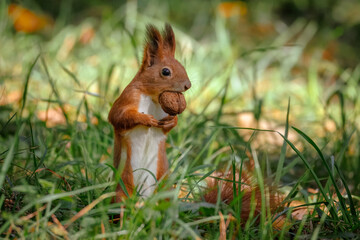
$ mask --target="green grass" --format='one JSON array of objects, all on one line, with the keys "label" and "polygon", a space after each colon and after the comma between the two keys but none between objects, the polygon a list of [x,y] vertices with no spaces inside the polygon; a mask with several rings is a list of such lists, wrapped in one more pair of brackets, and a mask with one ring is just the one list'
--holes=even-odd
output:
[{"label": "green grass", "polygon": [[[99,18],[89,16],[73,24],[63,25],[69,20],[56,22],[55,31],[42,34],[29,34],[15,33],[5,14],[6,4],[0,5],[0,98],[18,91],[19,99],[0,105],[0,208],[0,236],[7,238],[34,238],[97,239],[101,238],[152,239],[217,239],[220,234],[220,212],[226,217],[230,213],[236,220],[230,222],[227,232],[227,239],[250,239],[357,238],[360,233],[360,149],[360,127],[359,66],[346,68],[334,61],[327,61],[321,57],[322,48],[315,41],[320,33],[318,24],[300,19],[280,31],[260,37],[250,29],[257,25],[255,20],[242,22],[242,29],[235,18],[225,19],[215,14],[217,2],[209,5],[199,5],[200,12],[195,13],[189,8],[189,15],[198,17],[195,22],[181,22],[181,14],[174,15],[173,19],[163,16],[167,6],[145,8],[139,7],[134,25],[132,8],[124,6],[112,11],[104,9]],[[177,57],[187,70],[193,86],[185,95],[188,103],[187,109],[179,118],[178,126],[169,133],[167,153],[172,172],[166,181],[160,181],[161,189],[145,201],[136,195],[122,203],[112,204],[111,199],[120,175],[112,166],[113,129],[106,119],[112,103],[136,73],[141,53],[145,25],[150,22],[162,27],[164,21],[168,21],[173,25],[177,39]],[[255,160],[254,176],[264,197],[266,190],[265,185],[271,183],[288,196],[285,201],[300,200],[315,211],[301,221],[291,221],[291,227],[281,231],[274,230],[271,225],[279,213],[290,214],[292,207],[285,208],[272,215],[265,214],[270,210],[263,206],[260,217],[252,217],[245,224],[240,218],[242,193],[234,191],[234,202],[228,205],[218,201],[214,206],[203,202],[204,179],[216,169],[236,169],[241,171],[248,160],[247,151]],[[62,123],[51,126],[40,119],[39,112],[57,108]],[[90,24],[95,30],[95,36],[89,44],[80,44],[79,39],[82,29]],[[109,217],[121,212],[125,215],[122,225],[109,222]],[[177,198],[181,185],[192,191],[183,199]],[[252,117],[246,121],[240,119],[245,113]],[[309,193],[309,188],[318,189],[317,193]],[[179,4],[179,9],[186,9],[185,5]]]}]

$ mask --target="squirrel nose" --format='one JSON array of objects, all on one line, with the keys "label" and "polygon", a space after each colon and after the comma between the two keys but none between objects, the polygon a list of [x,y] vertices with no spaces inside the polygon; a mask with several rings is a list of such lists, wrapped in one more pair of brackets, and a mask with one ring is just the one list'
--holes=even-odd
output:
[{"label": "squirrel nose", "polygon": [[190,87],[191,89],[191,83],[189,80],[184,86],[185,91],[189,89]]}]

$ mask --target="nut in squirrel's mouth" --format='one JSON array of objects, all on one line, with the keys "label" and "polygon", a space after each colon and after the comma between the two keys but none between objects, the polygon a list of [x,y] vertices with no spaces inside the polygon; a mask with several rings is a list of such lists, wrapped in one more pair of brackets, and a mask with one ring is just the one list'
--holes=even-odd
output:
[{"label": "nut in squirrel's mouth", "polygon": [[169,114],[172,115],[176,115],[181,113],[185,110],[186,106],[186,102],[184,96],[181,92],[169,91],[165,91],[160,94],[158,99],[159,103],[164,111]]},{"label": "nut in squirrel's mouth", "polygon": [[179,91],[171,90],[166,90],[162,91],[160,94],[159,92],[158,99],[159,101],[160,97],[160,96],[164,94],[165,93],[166,94],[170,94],[168,95],[172,94],[170,95],[175,94],[185,95],[182,93],[184,92]]}]

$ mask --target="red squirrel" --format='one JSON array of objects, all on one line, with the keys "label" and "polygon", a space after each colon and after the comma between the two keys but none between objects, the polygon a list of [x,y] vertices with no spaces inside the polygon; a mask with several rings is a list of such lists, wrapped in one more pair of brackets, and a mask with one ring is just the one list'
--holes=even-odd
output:
[{"label": "red squirrel", "polygon": [[[165,148],[165,142],[169,131],[177,125],[177,116],[168,115],[159,104],[159,96],[165,92],[184,92],[192,86],[184,67],[174,58],[176,44],[174,33],[170,25],[166,23],[164,31],[160,33],[158,29],[152,25],[147,25],[147,34],[142,63],[136,75],[114,103],[110,111],[108,118],[114,129],[115,134],[114,151],[114,167],[122,170],[122,180],[129,195],[134,194],[135,188],[141,196],[147,197],[152,194],[156,187],[156,181],[165,176],[169,169]],[[213,203],[217,202],[218,187],[221,186],[221,193],[220,200],[229,203],[233,200],[233,176],[231,171],[227,173],[215,172],[212,177],[207,177],[207,184],[208,192],[203,196],[208,203]],[[240,173],[236,173],[236,181],[241,183],[241,190],[244,194],[242,198],[242,217],[245,221],[249,216],[253,203],[255,207],[254,215],[261,213],[261,192],[251,179],[250,175],[244,172],[239,180]],[[271,213],[278,208],[284,197],[277,194],[267,187],[267,197]],[[127,195],[119,184],[116,190],[116,202],[120,202]],[[220,178],[226,181],[217,180]],[[247,170],[251,172],[251,167]]]},{"label": "red squirrel", "polygon": [[[147,26],[146,42],[141,66],[135,77],[123,91],[114,103],[110,111],[108,118],[114,129],[115,134],[114,151],[114,168],[123,168],[122,174],[122,178],[128,194],[133,195],[135,188],[139,194],[146,197],[153,193],[156,183],[154,175],[158,181],[167,173],[169,168],[166,156],[165,145],[167,134],[171,129],[177,125],[177,116],[171,116],[164,112],[159,103],[159,95],[165,91],[176,92],[184,92],[191,87],[191,83],[183,66],[174,58],[176,44],[173,29],[169,24],[165,24],[165,28],[161,34],[157,28],[152,25]],[[126,194],[119,184],[116,190],[116,202],[119,202]]]}]

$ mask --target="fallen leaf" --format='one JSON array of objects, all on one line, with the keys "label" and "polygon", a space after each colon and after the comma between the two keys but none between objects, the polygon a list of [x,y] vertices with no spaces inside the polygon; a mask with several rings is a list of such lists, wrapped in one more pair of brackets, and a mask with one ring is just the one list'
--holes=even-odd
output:
[{"label": "fallen leaf", "polygon": [[[266,130],[273,130],[277,132],[262,132],[258,132],[256,137],[252,140],[252,144],[255,148],[259,148],[266,147],[267,150],[271,151],[275,151],[279,149],[282,145],[284,141],[283,137],[276,133],[279,132],[284,135],[285,133],[285,126],[279,126],[276,122],[264,119],[260,119],[259,123],[256,120],[253,113],[249,112],[245,112],[238,114],[237,119],[237,123],[239,127],[244,128],[250,128]],[[288,133],[288,140],[294,144],[300,151],[303,149],[303,145],[301,141],[299,141],[299,135],[290,130]],[[240,130],[240,134],[246,139],[244,140],[249,140],[253,133],[253,131],[245,130]]]},{"label": "fallen leaf", "polygon": [[318,189],[308,188],[307,187],[307,192],[314,194],[318,194],[319,192],[319,190]]},{"label": "fallen leaf", "polygon": [[305,204],[305,202],[301,201],[300,201],[295,200],[291,202],[289,206],[291,207],[295,207],[292,212],[291,214],[293,219],[296,220],[301,220],[303,219],[305,215],[310,214],[312,212],[312,208],[308,206],[306,206],[296,207]]},{"label": "fallen leaf", "polygon": [[0,106],[11,104],[18,103],[22,98],[22,92],[17,90],[18,91],[12,91],[8,93],[6,93],[6,90],[3,90],[0,94]]},{"label": "fallen leaf", "polygon": [[221,16],[225,18],[229,18],[235,16],[245,16],[247,13],[247,6],[245,2],[239,1],[236,1],[232,2],[224,2],[220,3],[217,7],[217,9]]},{"label": "fallen leaf", "polygon": [[46,126],[49,128],[59,125],[65,125],[66,123],[66,119],[60,107],[56,107],[58,108],[53,108],[46,110],[41,110],[37,112],[37,116],[39,120],[46,122]]},{"label": "fallen leaf", "polygon": [[79,39],[79,42],[84,45],[89,44],[91,42],[95,35],[95,31],[93,27],[88,25],[89,26],[84,26],[81,31]]},{"label": "fallen leaf", "polygon": [[8,7],[8,14],[11,19],[12,19],[14,26],[15,30],[18,32],[32,33],[41,31],[47,27],[52,26],[53,22],[51,18],[49,16],[45,15],[37,14],[19,5],[15,4],[10,4]]}]

